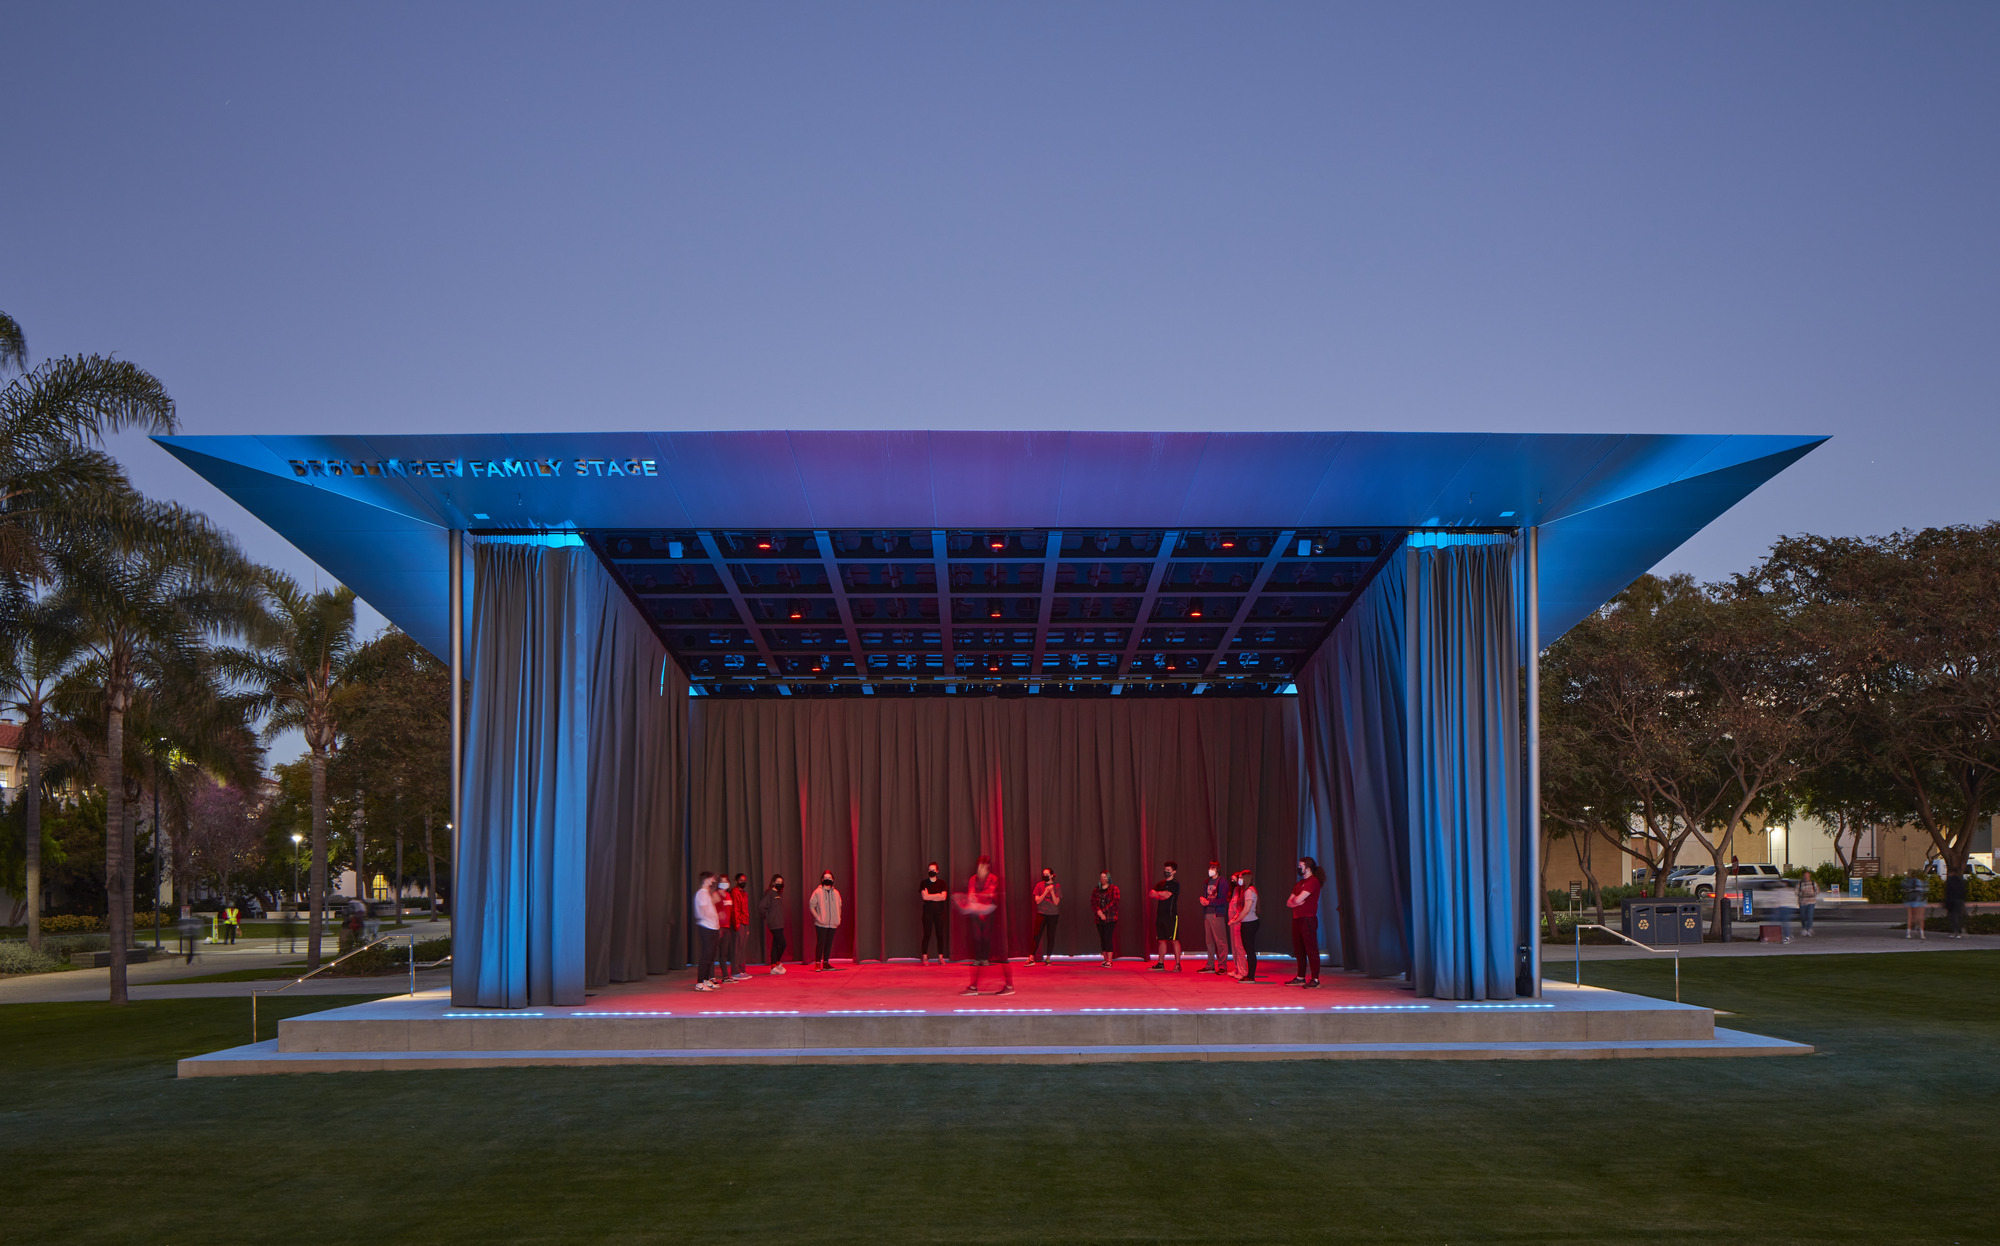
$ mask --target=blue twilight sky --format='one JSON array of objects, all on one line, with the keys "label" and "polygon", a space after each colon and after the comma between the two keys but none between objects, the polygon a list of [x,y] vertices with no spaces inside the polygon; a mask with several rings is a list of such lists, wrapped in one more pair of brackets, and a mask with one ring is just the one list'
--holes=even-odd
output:
[{"label": "blue twilight sky", "polygon": [[[766,427],[1676,430],[1829,433],[1836,438],[1664,563],[1711,578],[1748,564],[1781,531],[1864,532],[1994,518],[2000,360],[2000,5],[1978,4],[1340,4],[88,5],[22,2],[9,6],[0,53],[0,306],[23,322],[34,354],[112,350],[158,372],[192,433]],[[117,446],[143,488],[208,508],[258,555],[311,577],[311,565],[148,443]]]}]

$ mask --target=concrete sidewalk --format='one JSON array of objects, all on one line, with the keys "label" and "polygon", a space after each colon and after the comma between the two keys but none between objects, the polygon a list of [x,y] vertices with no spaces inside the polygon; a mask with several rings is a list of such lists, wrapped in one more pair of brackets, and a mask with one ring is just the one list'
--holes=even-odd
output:
[{"label": "concrete sidewalk", "polygon": [[[1855,921],[1817,922],[1814,936],[1806,937],[1795,923],[1792,944],[1767,944],[1740,937],[1729,943],[1681,944],[1680,954],[1683,959],[1722,956],[1776,956],[1949,951],[2000,949],[2000,935],[1966,935],[1959,939],[1931,930],[1924,939],[1905,938],[1902,925]],[[1651,952],[1623,943],[1616,946],[1583,944],[1579,955],[1583,961],[1673,958],[1672,945]],[[1577,959],[1579,952],[1572,943],[1545,942],[1541,948],[1545,967]],[[1757,924],[1739,922],[1734,929],[1739,933],[1756,930]],[[1607,914],[1610,928],[1618,929],[1616,914]]]},{"label": "concrete sidewalk", "polygon": [[[192,964],[173,952],[177,945],[168,931],[163,937],[164,951],[145,963],[127,965],[128,995],[135,1000],[214,997],[247,997],[253,990],[267,991],[283,985],[285,978],[255,981],[166,985],[172,980],[242,970],[274,969],[297,965],[303,974],[305,938],[298,939],[298,953],[290,952],[290,940],[282,942],[283,951],[274,952],[272,938],[244,939],[235,944],[199,944]],[[0,1004],[103,1001],[109,997],[109,969],[75,969],[57,972],[0,978]],[[373,978],[329,978],[324,975],[286,991],[288,995],[346,995],[400,992],[407,989],[407,973]],[[450,937],[449,921],[420,921],[402,930],[382,932],[414,935],[420,940]],[[449,977],[446,969],[418,974],[419,990],[428,982],[435,986]],[[336,932],[329,930],[324,943],[323,962],[331,959],[337,944]],[[150,928],[140,942],[150,949]]]}]

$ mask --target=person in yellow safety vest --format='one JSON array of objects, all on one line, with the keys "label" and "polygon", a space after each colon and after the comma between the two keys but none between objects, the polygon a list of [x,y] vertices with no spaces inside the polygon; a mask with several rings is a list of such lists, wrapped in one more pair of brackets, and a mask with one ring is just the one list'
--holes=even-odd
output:
[{"label": "person in yellow safety vest", "polygon": [[224,942],[231,945],[235,943],[240,930],[240,908],[236,903],[231,902],[223,909],[223,924]]}]

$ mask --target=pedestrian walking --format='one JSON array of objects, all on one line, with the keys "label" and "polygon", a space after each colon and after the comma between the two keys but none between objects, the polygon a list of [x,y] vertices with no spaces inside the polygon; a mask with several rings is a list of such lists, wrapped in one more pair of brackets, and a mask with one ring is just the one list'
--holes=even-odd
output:
[{"label": "pedestrian walking", "polygon": [[1288,984],[1295,983],[1308,990],[1320,987],[1319,921],[1319,899],[1325,875],[1313,857],[1300,858],[1297,865],[1297,880],[1287,899],[1292,921],[1291,931],[1293,952],[1295,959],[1295,974]]},{"label": "pedestrian walking", "polygon": [[1914,936],[1921,941],[1925,936],[1924,927],[1928,903],[1928,880],[1921,871],[1912,869],[1902,880],[1902,891],[1906,913],[1905,940]]},{"label": "pedestrian walking", "polygon": [[1791,928],[1798,909],[1799,899],[1797,884],[1789,879],[1781,879],[1776,887],[1772,889],[1772,902],[1777,911],[1781,930],[1781,942],[1786,945],[1793,941]]},{"label": "pedestrian walking", "polygon": [[940,965],[949,959],[947,930],[949,892],[937,862],[929,862],[920,886],[922,925],[922,942],[920,946],[920,964],[928,964],[930,950],[934,940]]},{"label": "pedestrian walking", "polygon": [[1115,938],[1116,924],[1119,918],[1120,889],[1111,882],[1108,872],[1100,872],[1100,881],[1091,898],[1092,910],[1099,936],[1103,967],[1112,967],[1115,957]]},{"label": "pedestrian walking", "polygon": [[832,970],[830,959],[835,934],[842,921],[842,896],[835,887],[833,872],[824,871],[819,887],[813,892],[808,904],[810,914],[815,924],[815,970],[823,972]]},{"label": "pedestrian walking", "polygon": [[1815,878],[1810,870],[1801,875],[1798,881],[1799,910],[1800,914],[1800,934],[1805,937],[1812,937],[1814,933],[1814,915],[1819,889]]},{"label": "pedestrian walking", "polygon": [[1049,964],[1055,951],[1056,937],[1060,915],[1061,891],[1053,870],[1045,866],[1032,894],[1034,908],[1031,938],[1031,963]]},{"label": "pedestrian walking", "polygon": [[1220,975],[1228,972],[1231,958],[1230,941],[1227,922],[1230,896],[1230,883],[1220,876],[1219,862],[1212,860],[1208,863],[1207,879],[1199,896],[1203,917],[1204,938],[1207,962],[1199,972],[1208,972]]},{"label": "pedestrian walking", "polygon": [[1950,936],[1954,939],[1962,938],[1964,933],[1969,881],[1967,874],[1963,870],[1947,875],[1944,885],[1944,895],[1950,926]]},{"label": "pedestrian walking", "polygon": [[241,910],[236,902],[231,901],[224,907],[222,915],[222,931],[225,945],[234,945],[240,932]]},{"label": "pedestrian walking", "polygon": [[978,996],[981,968],[996,960],[1003,971],[1003,987],[995,994],[1012,995],[1014,991],[1006,948],[1004,889],[1000,876],[992,870],[990,856],[982,855],[976,860],[975,869],[958,901],[967,922],[972,965],[970,982],[961,994]]},{"label": "pedestrian walking", "polygon": [[711,991],[719,986],[714,977],[715,963],[720,928],[715,875],[709,871],[701,871],[693,902],[697,945],[697,980],[694,990]]},{"label": "pedestrian walking", "polygon": [[787,949],[787,922],[783,897],[784,877],[774,873],[760,903],[760,913],[770,940],[770,973],[781,976],[785,974],[784,955]]}]

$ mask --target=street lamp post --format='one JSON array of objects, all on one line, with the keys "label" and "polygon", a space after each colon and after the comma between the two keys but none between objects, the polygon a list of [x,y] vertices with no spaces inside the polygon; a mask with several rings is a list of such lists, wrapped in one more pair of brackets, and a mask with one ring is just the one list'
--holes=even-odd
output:
[{"label": "street lamp post", "polygon": [[295,911],[303,905],[303,899],[299,879],[300,865],[299,856],[304,836],[299,833],[295,832],[291,835],[291,839],[294,844],[294,883]]},{"label": "street lamp post", "polygon": [[[153,815],[152,838],[154,873],[152,880],[155,903],[154,948],[157,952],[161,947],[161,912],[159,894],[162,877],[160,847],[160,808],[159,751],[156,747],[153,760]],[[166,743],[166,738],[157,738],[157,744],[163,747]]]}]

